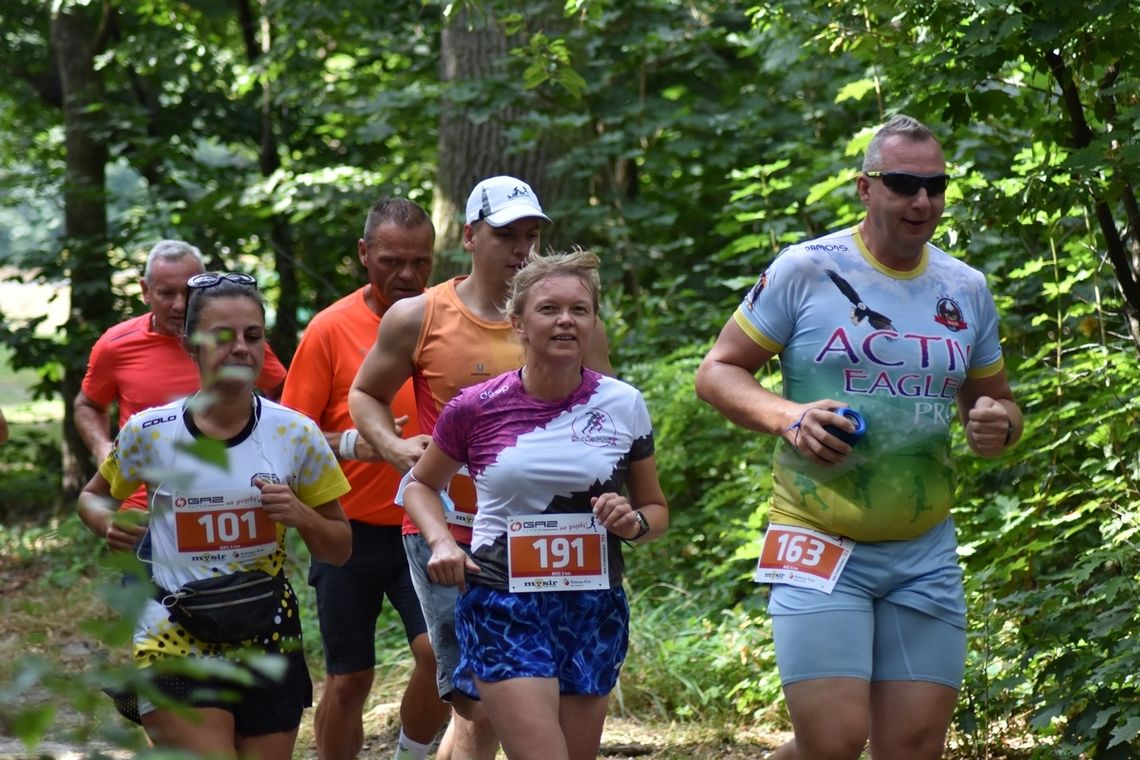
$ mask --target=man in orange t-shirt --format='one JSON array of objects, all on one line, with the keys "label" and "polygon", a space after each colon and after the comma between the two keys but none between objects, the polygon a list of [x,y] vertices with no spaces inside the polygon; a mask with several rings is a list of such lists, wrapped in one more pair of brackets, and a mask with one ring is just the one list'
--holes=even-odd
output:
[{"label": "man in orange t-shirt", "polygon": [[[402,730],[395,758],[423,758],[451,710],[439,699],[435,686],[436,665],[423,615],[411,578],[401,539],[402,509],[393,502],[401,474],[386,463],[353,427],[346,397],[363,358],[374,342],[384,314],[395,301],[422,293],[431,271],[434,230],[430,219],[419,205],[403,199],[382,199],[371,209],[357,253],[370,281],[314,316],[298,345],[281,402],[316,420],[338,457],[353,490],[340,499],[353,531],[353,552],[347,564],[337,567],[313,560],[308,578],[316,593],[326,664],[326,688],[315,715],[315,734],[320,759],[354,758],[363,746],[362,712],[374,678],[376,621],[385,595],[401,617],[415,664],[401,703]],[[419,434],[411,383],[406,383],[393,400],[393,409],[404,435]]]},{"label": "man in orange t-shirt", "polygon": [[[107,329],[93,345],[81,389],[74,400],[74,426],[98,463],[102,463],[112,448],[110,406],[117,403],[120,426],[138,411],[196,393],[200,386],[199,371],[183,345],[182,334],[189,277],[204,272],[200,249],[182,240],[161,240],[149,251],[141,283],[143,299],[150,311]],[[89,529],[116,550],[131,550],[146,530],[134,520],[111,521],[112,514],[101,510],[99,514],[80,513]],[[287,371],[267,345],[265,365],[256,385],[270,398],[278,398]],[[148,502],[144,486],[122,503],[122,509],[146,510]]]}]

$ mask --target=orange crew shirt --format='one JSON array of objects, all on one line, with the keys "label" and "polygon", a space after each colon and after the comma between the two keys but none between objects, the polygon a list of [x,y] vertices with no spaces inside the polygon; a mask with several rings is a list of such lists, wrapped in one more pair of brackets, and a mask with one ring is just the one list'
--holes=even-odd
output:
[{"label": "orange crew shirt", "polygon": [[[282,403],[311,418],[325,432],[342,432],[355,427],[349,412],[348,393],[364,358],[375,342],[381,319],[368,306],[364,298],[365,286],[345,296],[314,316],[303,335],[293,359],[282,397]],[[381,526],[401,525],[405,512],[393,500],[402,475],[388,463],[350,460],[340,462],[352,490],[341,498],[342,507],[350,520]],[[393,399],[392,410],[395,417],[407,415],[410,419],[403,427],[403,435],[408,438],[419,433],[412,383],[409,379]]]}]

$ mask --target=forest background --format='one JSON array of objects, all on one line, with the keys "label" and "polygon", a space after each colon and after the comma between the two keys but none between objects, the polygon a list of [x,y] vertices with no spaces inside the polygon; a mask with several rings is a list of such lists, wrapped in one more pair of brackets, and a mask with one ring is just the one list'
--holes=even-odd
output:
[{"label": "forest background", "polygon": [[[0,270],[23,283],[67,284],[62,330],[0,312],[0,337],[14,366],[34,375],[39,398],[73,398],[92,342],[105,327],[141,309],[136,283],[144,252],[159,237],[187,238],[205,251],[211,265],[256,273],[272,304],[272,344],[287,361],[310,315],[361,283],[354,245],[370,203],[383,194],[403,195],[431,209],[439,232],[435,281],[467,268],[458,240],[466,192],[481,177],[507,172],[530,180],[554,220],[544,244],[593,248],[604,260],[605,310],[615,368],[645,393],[656,423],[660,472],[674,512],[669,536],[629,561],[635,625],[631,664],[622,676],[622,708],[685,721],[778,724],[782,717],[762,591],[749,581],[770,488],[771,439],[738,430],[695,399],[691,383],[697,363],[748,287],[784,245],[856,222],[862,212],[853,184],[868,137],[887,115],[902,111],[927,122],[942,137],[953,180],[936,243],[986,273],[1000,309],[1008,372],[1028,422],[1023,442],[998,461],[971,457],[956,430],[961,497],[955,510],[970,606],[970,662],[954,727],[961,756],[1001,757],[1015,745],[1046,758],[1140,756],[1138,529],[1140,525],[1140,211],[1135,186],[1140,170],[1140,7],[1130,0],[914,1],[515,0],[368,2],[364,0],[6,0],[0,7]],[[93,469],[64,405],[62,420],[16,410],[13,443],[0,449],[0,514],[5,562],[29,561],[61,534],[80,542],[69,500]],[[0,710],[5,730],[35,739],[51,725],[52,708],[27,697],[37,689],[70,690],[49,661],[27,656],[5,665]],[[60,571],[37,581],[64,586],[76,580]],[[760,380],[778,389],[778,367],[767,367]],[[121,634],[87,621],[109,643]],[[95,571],[72,557],[78,577]]]}]

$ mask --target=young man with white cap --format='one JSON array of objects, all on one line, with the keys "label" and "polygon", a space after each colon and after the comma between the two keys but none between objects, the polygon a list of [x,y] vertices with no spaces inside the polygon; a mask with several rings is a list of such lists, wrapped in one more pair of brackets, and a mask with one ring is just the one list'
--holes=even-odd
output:
[{"label": "young man with white cap", "polygon": [[[462,389],[522,365],[523,354],[510,323],[501,312],[510,280],[540,244],[542,222],[549,222],[532,188],[522,180],[502,175],[480,181],[468,197],[462,247],[472,255],[472,273],[443,282],[420,295],[393,303],[384,317],[376,341],[364,361],[349,394],[349,408],[361,436],[398,470],[409,471],[428,445],[435,422],[444,405]],[[498,743],[490,723],[477,703],[454,691],[452,676],[459,657],[454,625],[456,587],[431,584],[425,566],[432,552],[413,523],[405,517],[404,544],[438,664],[437,680],[441,697],[455,706],[452,724],[436,756],[442,760],[492,760]],[[470,545],[474,490],[469,477],[458,476],[449,489],[457,510],[451,530],[460,546]],[[397,432],[390,404],[407,379],[413,378],[421,434],[404,440]],[[612,375],[604,329],[599,321],[585,364],[598,371]]]}]

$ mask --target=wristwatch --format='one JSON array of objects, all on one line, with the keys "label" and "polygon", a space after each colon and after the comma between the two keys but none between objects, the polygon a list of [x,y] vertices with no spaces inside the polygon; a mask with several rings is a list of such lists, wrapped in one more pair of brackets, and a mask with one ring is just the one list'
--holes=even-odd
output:
[{"label": "wristwatch", "polygon": [[640,510],[634,510],[633,514],[639,526],[638,533],[628,541],[637,541],[647,534],[650,530],[650,525],[647,519]]}]

